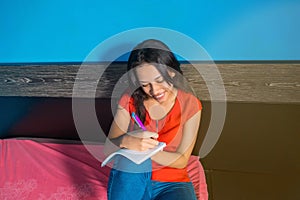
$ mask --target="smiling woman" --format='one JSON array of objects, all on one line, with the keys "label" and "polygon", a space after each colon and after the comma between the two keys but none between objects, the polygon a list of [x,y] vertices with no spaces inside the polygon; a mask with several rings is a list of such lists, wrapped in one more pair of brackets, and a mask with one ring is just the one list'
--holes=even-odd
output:
[{"label": "smiling woman", "polygon": [[[111,127],[106,144],[107,149],[115,149],[115,145],[119,148],[124,148],[137,151],[144,151],[155,147],[158,142],[163,142],[167,145],[164,150],[157,153],[149,159],[138,165],[124,157],[119,157],[115,158],[114,166],[111,172],[108,187],[108,200],[114,200],[127,199],[129,195],[134,199],[155,199],[159,200],[170,199],[197,199],[193,186],[187,173],[187,165],[196,141],[199,127],[202,106],[199,100],[190,92],[182,89],[184,84],[180,64],[167,46],[159,40],[148,39],[135,47],[131,52],[128,62],[127,67],[129,79],[129,88],[120,99],[117,112]],[[135,111],[141,119],[147,130],[135,130],[129,114]],[[144,137],[139,137],[136,131],[143,133],[147,132]]]}]

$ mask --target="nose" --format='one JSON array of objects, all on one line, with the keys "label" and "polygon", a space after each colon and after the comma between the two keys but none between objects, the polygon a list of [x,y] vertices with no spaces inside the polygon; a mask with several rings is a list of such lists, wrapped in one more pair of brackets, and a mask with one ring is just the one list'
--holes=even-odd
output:
[{"label": "nose", "polygon": [[155,83],[151,83],[150,86],[150,93],[151,95],[155,95],[157,92],[157,90],[158,92],[160,88],[159,84]]}]

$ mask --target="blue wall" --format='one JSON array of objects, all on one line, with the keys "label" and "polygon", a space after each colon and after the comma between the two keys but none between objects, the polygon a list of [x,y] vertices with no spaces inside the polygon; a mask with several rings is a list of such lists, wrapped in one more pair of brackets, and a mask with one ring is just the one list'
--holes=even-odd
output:
[{"label": "blue wall", "polygon": [[[182,33],[192,38],[204,47],[214,60],[300,60],[300,1],[290,0],[250,0],[246,1],[234,0],[225,1],[221,0],[208,1],[200,0],[181,1],[169,0],[129,1],[117,0],[113,1],[87,0],[30,0],[26,1],[20,0],[1,0],[0,5],[0,63],[37,62],[80,62],[101,42],[114,35],[130,29],[145,27],[160,27],[174,30]],[[187,52],[193,50],[183,46]]]}]

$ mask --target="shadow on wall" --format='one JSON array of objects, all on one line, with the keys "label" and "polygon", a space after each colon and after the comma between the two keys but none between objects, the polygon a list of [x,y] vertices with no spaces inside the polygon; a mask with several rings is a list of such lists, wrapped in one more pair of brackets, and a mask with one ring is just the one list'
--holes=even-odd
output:
[{"label": "shadow on wall", "polygon": [[[1,110],[6,112],[1,112],[0,116],[1,118],[1,138],[24,137],[52,138],[74,140],[78,140],[80,139],[75,126],[72,113],[72,98],[27,97],[0,97]],[[84,135],[80,135],[81,139],[84,140],[101,142],[105,140],[105,136],[108,132],[112,121],[111,99],[95,99],[96,114],[102,130],[96,130],[100,134],[94,135],[95,131],[86,132]],[[83,98],[78,100],[80,103],[85,104],[88,100]],[[88,123],[88,119],[85,121]],[[89,124],[85,125],[89,127]]]}]

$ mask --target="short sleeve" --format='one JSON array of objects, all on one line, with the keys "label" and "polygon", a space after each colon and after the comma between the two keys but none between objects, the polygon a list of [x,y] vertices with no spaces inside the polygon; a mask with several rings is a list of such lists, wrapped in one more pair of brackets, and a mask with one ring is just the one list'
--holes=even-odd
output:
[{"label": "short sleeve", "polygon": [[200,100],[195,96],[193,94],[182,92],[179,97],[180,106],[182,111],[182,115],[184,122],[188,120],[192,117],[198,112],[201,110],[202,110],[202,105]]},{"label": "short sleeve", "polygon": [[121,97],[118,104],[129,112],[133,110],[132,109],[134,108],[133,100],[131,96],[127,93],[124,93]]},{"label": "short sleeve", "polygon": [[186,110],[187,120],[194,116],[195,114],[201,110],[202,110],[202,105],[199,99],[192,95],[191,96],[188,101],[189,103],[186,104]]}]

